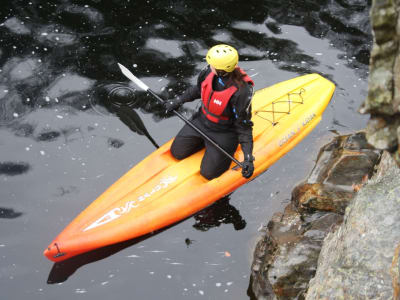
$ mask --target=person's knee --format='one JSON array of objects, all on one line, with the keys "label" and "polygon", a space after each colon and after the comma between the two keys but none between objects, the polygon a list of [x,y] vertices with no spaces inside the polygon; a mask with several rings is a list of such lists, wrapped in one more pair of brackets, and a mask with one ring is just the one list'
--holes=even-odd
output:
[{"label": "person's knee", "polygon": [[185,153],[178,148],[180,147],[174,147],[174,145],[172,145],[170,151],[172,156],[176,159],[181,160],[187,157],[186,153]]},{"label": "person's knee", "polygon": [[180,137],[176,137],[173,142],[170,149],[171,155],[175,158],[179,160],[181,160],[189,156],[198,151],[205,146],[201,139],[191,138]]},{"label": "person's knee", "polygon": [[211,180],[218,177],[223,174],[226,170],[224,167],[224,169],[218,168],[213,167],[215,168],[206,167],[202,166],[200,169],[200,174],[205,178],[208,180]]},{"label": "person's knee", "polygon": [[205,171],[201,169],[200,172],[200,173],[205,179],[210,180],[211,180],[217,177],[219,177],[209,171]]}]

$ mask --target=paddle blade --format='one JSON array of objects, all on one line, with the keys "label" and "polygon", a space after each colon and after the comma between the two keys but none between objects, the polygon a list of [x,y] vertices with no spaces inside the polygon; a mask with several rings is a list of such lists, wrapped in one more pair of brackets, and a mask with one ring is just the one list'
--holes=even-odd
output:
[{"label": "paddle blade", "polygon": [[126,67],[119,63],[118,64],[118,65],[122,73],[129,79],[139,87],[144,90],[146,91],[150,88],[139,79],[130,72]]}]

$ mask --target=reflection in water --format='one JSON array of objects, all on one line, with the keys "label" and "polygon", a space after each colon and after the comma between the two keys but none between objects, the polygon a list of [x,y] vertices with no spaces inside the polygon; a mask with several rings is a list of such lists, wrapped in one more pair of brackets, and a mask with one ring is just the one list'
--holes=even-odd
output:
[{"label": "reflection in water", "polygon": [[341,124],[337,119],[333,118],[333,122],[332,120],[333,125],[340,126],[341,127],[348,128],[348,126]]},{"label": "reflection in water", "polygon": [[6,175],[11,176],[20,175],[29,171],[30,167],[31,166],[27,163],[19,162],[0,162],[0,175]]},{"label": "reflection in water", "polygon": [[[67,260],[54,264],[52,269],[48,277],[47,283],[52,284],[64,282],[81,267],[87,264],[104,259],[124,249],[132,246],[163,232],[176,224],[170,226],[159,230],[147,235],[134,239],[105,247],[73,257]],[[229,204],[229,196],[228,196],[221,199],[212,205],[201,211],[194,216],[196,223],[193,227],[201,231],[206,231],[211,228],[220,226],[222,224],[233,224],[235,230],[240,230],[245,228],[246,224],[245,220],[241,217],[239,212],[236,208]],[[184,239],[187,248],[196,241],[188,238]],[[184,221],[182,219],[179,223]]]},{"label": "reflection in water", "polygon": [[60,132],[54,131],[45,131],[47,132],[43,132],[38,135],[37,138],[38,141],[44,141],[49,142],[53,141],[59,137],[61,135]]},{"label": "reflection in water", "polygon": [[68,195],[74,193],[76,194],[78,192],[78,188],[75,186],[60,186],[62,187],[58,187],[56,193],[53,195],[57,197],[62,197],[66,195]]},{"label": "reflection in water", "polygon": [[88,252],[75,256],[64,261],[59,262],[54,264],[49,274],[47,282],[48,284],[52,284],[61,283],[67,281],[69,277],[73,275],[79,268],[83,266],[106,258],[119,252],[126,248],[130,247],[156,235],[161,233],[166,230],[170,227],[175,225],[170,226],[146,235],[130,240],[104,247]]},{"label": "reflection in water", "polygon": [[337,136],[338,136],[342,135],[336,130],[334,129],[330,129],[332,130],[328,130]]},{"label": "reflection in water", "polygon": [[120,107],[116,112],[121,121],[126,125],[134,132],[138,133],[138,134],[146,136],[153,145],[157,148],[159,148],[159,146],[156,142],[150,135],[145,126],[143,122],[135,110],[128,107]]},{"label": "reflection in water", "polygon": [[[159,1],[157,5],[143,1],[90,1],[90,3],[62,1],[61,5],[37,0],[31,0],[28,6],[24,0],[6,1],[0,13],[2,43],[0,58],[2,69],[0,76],[0,124],[9,124],[34,109],[63,105],[71,106],[78,110],[88,110],[86,91],[91,90],[96,82],[124,80],[117,66],[117,61],[134,67],[136,76],[168,77],[169,83],[165,91],[167,99],[185,90],[208,48],[218,42],[226,42],[240,48],[242,60],[251,61],[270,60],[279,68],[301,74],[314,72],[319,63],[315,56],[305,54],[301,47],[285,35],[282,29],[284,25],[303,26],[312,37],[329,39],[332,46],[346,51],[349,63],[355,67],[368,64],[371,36],[368,13],[372,1],[301,1],[301,6],[295,1],[286,1],[284,5],[276,5],[276,1],[270,0],[265,1],[253,0],[232,10],[223,2],[186,0],[174,1]],[[161,112],[142,103],[140,108],[162,117]],[[201,24],[201,30],[197,27],[190,24]]]},{"label": "reflection in water", "polygon": [[73,257],[67,260],[60,262],[54,264],[49,274],[47,281],[48,284],[53,284],[65,282],[72,275],[76,272],[76,270],[85,265],[101,260],[110,256],[124,249],[144,240],[150,236],[146,236],[139,239],[135,239],[117,244],[105,247]]},{"label": "reflection in water", "polygon": [[23,214],[20,212],[15,212],[14,209],[11,209],[0,207],[0,218],[11,219],[13,219],[21,216]]},{"label": "reflection in water", "polygon": [[244,229],[246,225],[246,221],[242,217],[237,209],[229,203],[229,195],[219,200],[210,206],[204,209],[195,215],[194,218],[197,222],[192,226],[196,229],[202,231],[206,231],[212,228],[220,226],[222,224],[233,224],[235,230],[240,230]]},{"label": "reflection in water", "polygon": [[122,147],[124,144],[124,142],[122,140],[114,138],[108,138],[107,142],[109,146],[117,149]]},{"label": "reflection in water", "polygon": [[149,133],[143,122],[138,114],[134,109],[136,107],[137,101],[134,90],[128,86],[124,84],[120,83],[111,83],[107,84],[102,84],[98,86],[97,91],[98,96],[103,105],[110,111],[116,114],[125,125],[132,131],[140,135],[146,136],[153,145],[157,148],[159,148],[159,146]]},{"label": "reflection in water", "polygon": [[186,238],[185,241],[185,243],[189,249],[190,245],[194,244],[192,243],[196,241],[188,238]]}]

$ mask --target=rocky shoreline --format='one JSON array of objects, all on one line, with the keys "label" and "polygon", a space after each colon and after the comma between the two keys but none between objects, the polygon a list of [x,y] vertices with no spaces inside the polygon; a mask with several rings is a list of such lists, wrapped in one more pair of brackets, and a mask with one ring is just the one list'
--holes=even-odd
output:
[{"label": "rocky shoreline", "polygon": [[340,228],[346,218],[346,209],[358,196],[359,191],[369,184],[369,178],[373,177],[376,167],[388,164],[387,159],[381,160],[382,152],[372,147],[367,143],[364,131],[350,135],[336,137],[321,149],[314,168],[306,180],[294,188],[290,204],[286,207],[284,212],[275,214],[264,229],[264,233],[258,242],[254,254],[254,260],[252,266],[252,289],[258,299],[305,299],[311,280],[316,274],[318,262],[321,256],[321,252],[325,244],[324,239],[332,232]]},{"label": "rocky shoreline", "polygon": [[305,181],[293,189],[291,201],[283,213],[276,213],[265,227],[255,248],[250,287],[256,299],[400,299],[400,167],[400,54],[400,1],[373,0],[370,16],[374,39],[374,45],[371,54],[368,97],[360,109],[361,113],[370,114],[370,120],[365,131],[345,136],[338,136],[320,150],[315,167]]}]

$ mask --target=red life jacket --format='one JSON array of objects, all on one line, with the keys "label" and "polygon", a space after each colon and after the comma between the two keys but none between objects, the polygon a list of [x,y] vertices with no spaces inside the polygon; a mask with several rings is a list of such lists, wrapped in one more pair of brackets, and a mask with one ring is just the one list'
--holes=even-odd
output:
[{"label": "red life jacket", "polygon": [[[229,116],[223,115],[223,113],[233,95],[238,89],[235,85],[233,85],[226,89],[221,91],[214,91],[212,87],[212,83],[215,75],[212,71],[206,78],[201,85],[202,111],[209,120],[215,123],[224,123],[229,120]],[[250,77],[241,69],[239,68],[242,74],[244,74],[243,80],[247,83],[254,85],[254,83]]]}]

